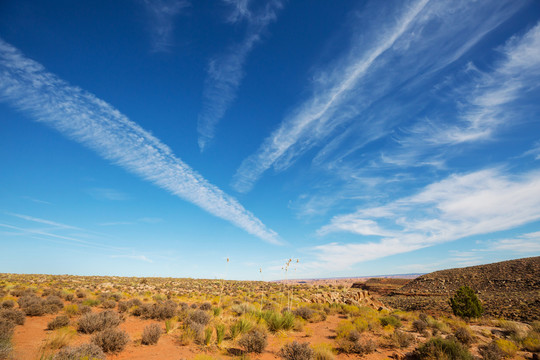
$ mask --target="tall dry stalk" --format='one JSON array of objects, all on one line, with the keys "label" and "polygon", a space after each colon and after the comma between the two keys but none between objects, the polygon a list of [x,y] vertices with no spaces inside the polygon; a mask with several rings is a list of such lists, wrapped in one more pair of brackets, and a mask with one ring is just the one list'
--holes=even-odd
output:
[{"label": "tall dry stalk", "polygon": [[221,305],[221,300],[224,287],[224,282],[227,276],[228,270],[229,259],[227,256],[226,263],[226,269],[224,279],[222,279],[221,284],[221,288],[219,297],[218,306],[219,308]]}]

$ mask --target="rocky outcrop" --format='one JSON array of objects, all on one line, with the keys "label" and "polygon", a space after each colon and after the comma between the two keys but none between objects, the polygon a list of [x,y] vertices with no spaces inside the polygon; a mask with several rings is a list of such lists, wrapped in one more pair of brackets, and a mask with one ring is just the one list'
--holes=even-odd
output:
[{"label": "rocky outcrop", "polygon": [[373,299],[370,295],[368,291],[359,289],[349,289],[348,291],[338,292],[325,292],[317,294],[313,294],[309,299],[302,299],[303,301],[308,302],[314,303],[329,304],[343,304],[359,306],[366,306],[378,309],[382,307],[387,308],[384,304],[377,300]]},{"label": "rocky outcrop", "polygon": [[460,287],[466,285],[474,289],[483,303],[487,315],[525,321],[540,320],[540,257],[532,257],[484,265],[438,271],[418,277],[388,296],[380,298],[385,304],[406,310],[437,310],[450,311],[448,300]]}]

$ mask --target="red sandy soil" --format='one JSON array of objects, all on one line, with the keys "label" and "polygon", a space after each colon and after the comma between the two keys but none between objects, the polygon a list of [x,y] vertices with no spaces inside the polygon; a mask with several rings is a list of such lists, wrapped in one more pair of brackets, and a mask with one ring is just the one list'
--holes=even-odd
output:
[{"label": "red sandy soil", "polygon": [[[125,322],[120,325],[121,329],[126,331],[130,335],[131,340],[123,351],[117,354],[108,355],[106,359],[115,360],[135,360],[168,359],[175,360],[192,359],[198,354],[208,354],[217,359],[224,358],[235,358],[235,345],[226,342],[221,350],[215,346],[207,347],[195,345],[181,346],[177,340],[180,330],[172,333],[162,335],[157,345],[141,345],[140,341],[144,327],[157,321],[128,316]],[[342,319],[339,315],[328,316],[327,321],[306,324],[303,332],[288,332],[269,336],[269,344],[264,353],[256,355],[250,353],[250,358],[260,360],[270,360],[279,359],[278,352],[283,345],[294,340],[301,342],[308,342],[313,345],[323,343],[334,344],[335,330]],[[40,317],[27,317],[25,324],[16,328],[13,340],[15,350],[13,359],[22,360],[38,360],[40,356],[40,349],[52,331],[46,331],[47,323],[57,315],[47,315]],[[379,349],[374,353],[363,357],[363,359],[374,360],[382,360],[397,352],[405,353],[403,350],[393,350]],[[71,340],[70,345],[76,345],[89,342],[91,335],[79,334]],[[354,355],[338,354],[335,359],[342,360],[358,357]]]}]

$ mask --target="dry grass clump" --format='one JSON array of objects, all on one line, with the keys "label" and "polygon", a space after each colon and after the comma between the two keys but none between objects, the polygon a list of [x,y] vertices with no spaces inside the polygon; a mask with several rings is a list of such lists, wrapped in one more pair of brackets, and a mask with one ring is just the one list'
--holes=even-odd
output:
[{"label": "dry grass clump", "polygon": [[158,324],[154,323],[146,326],[143,331],[141,343],[145,345],[150,345],[157,344],[158,341],[163,331],[162,330],[161,326]]},{"label": "dry grass clump", "polygon": [[314,346],[313,345],[314,355],[314,360],[334,360],[335,356],[334,352],[332,348],[329,344],[322,343]]},{"label": "dry grass clump", "polygon": [[53,330],[66,326],[68,326],[70,321],[68,316],[66,315],[59,315],[49,322],[47,326],[47,330]]},{"label": "dry grass clump", "polygon": [[456,329],[454,333],[454,337],[461,343],[466,346],[468,346],[474,343],[475,342],[475,338],[471,332],[468,328],[469,327],[460,327]]},{"label": "dry grass clump", "polygon": [[11,321],[15,324],[18,325],[23,325],[25,322],[25,315],[22,311],[10,308],[8,308],[0,310],[0,318],[3,319]]},{"label": "dry grass clump", "polygon": [[66,327],[62,327],[57,330],[47,338],[46,342],[43,344],[42,349],[49,349],[56,350],[67,346],[72,339],[76,335],[76,331],[70,328]]},{"label": "dry grass clump", "polygon": [[106,353],[113,353],[122,351],[125,347],[129,341],[129,335],[124,331],[114,328],[108,328],[104,330],[99,332],[98,332],[92,336],[91,341],[94,344],[98,346]]},{"label": "dry grass clump", "polygon": [[11,339],[13,335],[15,324],[11,321],[1,318],[0,319],[0,359],[9,359],[11,355],[12,351]]},{"label": "dry grass clump", "polygon": [[62,349],[56,354],[54,355],[53,360],[79,360],[83,359],[100,360],[106,360],[106,356],[100,347],[94,344],[85,344],[75,347],[66,347]]},{"label": "dry grass clump", "polygon": [[254,328],[242,336],[238,343],[249,353],[262,353],[267,346],[268,343],[267,338],[267,333],[263,330],[258,328]]},{"label": "dry grass clump", "polygon": [[287,360],[310,360],[314,359],[314,353],[313,349],[309,345],[309,343],[298,343],[296,340],[291,343],[286,344],[279,350],[279,355],[282,359]]},{"label": "dry grass clump", "polygon": [[89,334],[109,328],[115,327],[120,324],[121,320],[118,314],[112,310],[108,310],[101,313],[88,313],[84,315],[79,319],[78,326],[78,331]]}]

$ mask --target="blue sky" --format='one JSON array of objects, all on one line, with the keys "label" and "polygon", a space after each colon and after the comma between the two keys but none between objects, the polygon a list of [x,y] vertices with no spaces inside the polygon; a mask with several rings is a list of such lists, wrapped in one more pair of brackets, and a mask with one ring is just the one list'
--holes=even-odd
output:
[{"label": "blue sky", "polygon": [[[321,1],[263,1],[233,0],[206,2],[184,0],[96,1],[91,2],[9,0],[0,2],[0,226],[0,272],[259,279],[353,276],[421,272],[540,255],[540,3],[536,1],[343,1],[338,4]],[[286,274],[282,269],[288,258],[298,259]]]}]

